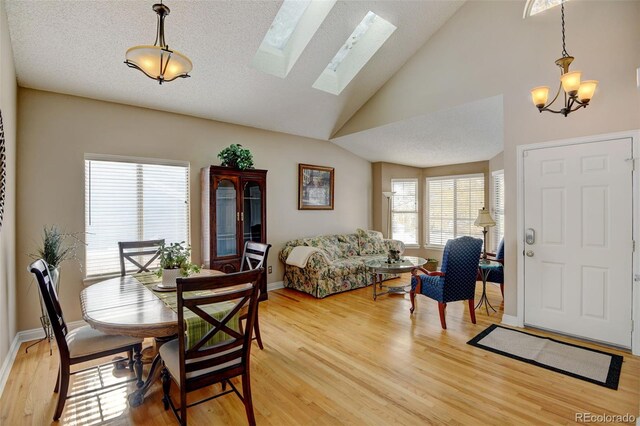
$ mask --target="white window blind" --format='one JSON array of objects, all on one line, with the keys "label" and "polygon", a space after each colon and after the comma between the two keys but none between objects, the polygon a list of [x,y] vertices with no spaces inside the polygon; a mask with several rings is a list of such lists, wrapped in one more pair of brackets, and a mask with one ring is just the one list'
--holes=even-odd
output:
[{"label": "white window blind", "polygon": [[426,234],[427,244],[433,246],[444,246],[447,240],[461,236],[467,236],[482,237],[482,228],[472,225],[478,216],[478,210],[484,206],[484,176],[480,174],[451,177],[427,178],[427,206],[427,219]]},{"label": "white window blind", "polygon": [[492,228],[492,240],[491,244],[493,252],[496,253],[499,244],[504,235],[504,170],[492,172],[492,205],[491,212],[493,217],[496,222],[496,226]]},{"label": "white window blind", "polygon": [[171,165],[144,163],[118,159],[117,161],[85,158],[85,203],[86,261],[85,269],[87,277],[120,272],[120,267],[118,242],[160,239],[165,239],[166,243],[189,241],[189,165]]},{"label": "white window blind", "polygon": [[396,193],[391,197],[391,234],[393,239],[397,239],[408,245],[418,245],[418,202],[417,193],[418,179],[392,179],[392,191]]}]

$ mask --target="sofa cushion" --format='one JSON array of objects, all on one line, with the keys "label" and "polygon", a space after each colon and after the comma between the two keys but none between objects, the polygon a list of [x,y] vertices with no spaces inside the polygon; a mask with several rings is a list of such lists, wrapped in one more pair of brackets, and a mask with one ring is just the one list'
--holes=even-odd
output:
[{"label": "sofa cushion", "polygon": [[363,259],[359,257],[355,257],[353,258],[348,258],[340,259],[335,261],[329,266],[328,271],[329,275],[334,276],[347,276],[360,274],[366,272],[366,268],[364,264]]},{"label": "sofa cushion", "polygon": [[341,258],[351,257],[360,255],[359,239],[358,234],[342,234],[337,236],[340,253]]},{"label": "sofa cushion", "polygon": [[379,233],[374,233],[360,229],[358,229],[357,232],[359,238],[360,254],[365,255],[381,254],[382,255],[387,253],[387,249],[383,239]]},{"label": "sofa cushion", "polygon": [[332,261],[339,258],[341,252],[338,243],[338,238],[334,235],[327,236],[322,236],[311,238],[306,238],[303,240],[305,245],[313,247],[316,247],[325,251],[328,259]]}]

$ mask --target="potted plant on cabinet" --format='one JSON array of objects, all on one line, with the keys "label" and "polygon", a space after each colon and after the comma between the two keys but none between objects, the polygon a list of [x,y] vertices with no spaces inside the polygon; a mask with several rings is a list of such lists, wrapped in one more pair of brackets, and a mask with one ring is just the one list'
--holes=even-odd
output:
[{"label": "potted plant on cabinet", "polygon": [[194,273],[200,272],[201,267],[190,262],[191,248],[182,241],[181,243],[173,243],[169,245],[162,244],[159,249],[160,255],[160,269],[157,274],[162,277],[162,283],[160,286],[164,288],[176,288],[176,280],[179,276],[186,277]]},{"label": "potted plant on cabinet", "polygon": [[254,168],[252,153],[247,149],[242,148],[242,145],[238,144],[232,144],[223,150],[217,155],[222,161],[221,165],[224,166],[242,170]]}]

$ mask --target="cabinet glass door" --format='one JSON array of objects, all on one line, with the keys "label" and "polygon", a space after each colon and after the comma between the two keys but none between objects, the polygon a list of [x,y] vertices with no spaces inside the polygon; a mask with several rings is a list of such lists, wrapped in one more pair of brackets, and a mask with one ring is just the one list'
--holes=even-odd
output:
[{"label": "cabinet glass door", "polygon": [[244,202],[243,211],[244,215],[243,228],[243,242],[249,241],[262,242],[262,218],[263,214],[262,209],[262,190],[258,182],[245,182],[243,194]]},{"label": "cabinet glass door", "polygon": [[229,180],[223,179],[220,180],[216,190],[216,253],[218,257],[225,256],[237,255],[237,206],[236,202],[237,198],[235,183]]}]

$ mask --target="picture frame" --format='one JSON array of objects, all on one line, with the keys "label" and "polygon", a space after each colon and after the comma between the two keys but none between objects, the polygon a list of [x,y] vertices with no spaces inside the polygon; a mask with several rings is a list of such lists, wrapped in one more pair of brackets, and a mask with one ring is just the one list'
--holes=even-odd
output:
[{"label": "picture frame", "polygon": [[329,167],[305,164],[299,164],[299,171],[298,176],[299,180],[298,205],[299,210],[334,210],[334,168]]}]

